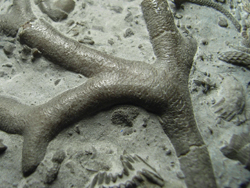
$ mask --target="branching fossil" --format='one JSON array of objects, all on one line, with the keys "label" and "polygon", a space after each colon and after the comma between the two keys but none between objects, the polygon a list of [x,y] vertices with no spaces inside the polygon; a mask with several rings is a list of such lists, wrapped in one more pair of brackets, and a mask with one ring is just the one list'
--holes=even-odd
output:
[{"label": "branching fossil", "polygon": [[[0,21],[0,29],[7,35],[15,35],[14,31],[19,30],[18,36],[21,42],[31,47],[37,48],[46,58],[70,71],[77,72],[89,78],[87,82],[77,87],[64,92],[41,105],[35,106],[29,106],[7,97],[0,97],[0,130],[10,133],[23,135],[22,168],[23,173],[27,176],[34,172],[36,168],[44,157],[49,142],[64,128],[83,118],[110,106],[126,103],[142,107],[159,116],[163,130],[170,139],[175,149],[180,162],[181,168],[186,177],[185,181],[189,188],[215,188],[216,184],[213,170],[208,151],[196,124],[188,87],[189,74],[197,46],[195,40],[181,35],[174,23],[174,19],[167,2],[163,0],[143,0],[141,5],[144,17],[146,22],[154,52],[157,58],[154,64],[150,65],[143,62],[126,60],[111,56],[84,46],[60,33],[44,20],[34,18],[30,8],[28,0],[14,0],[13,7],[10,14],[1,16]],[[19,16],[18,11],[23,11],[24,15]],[[21,19],[20,24],[16,24],[17,18]]]}]

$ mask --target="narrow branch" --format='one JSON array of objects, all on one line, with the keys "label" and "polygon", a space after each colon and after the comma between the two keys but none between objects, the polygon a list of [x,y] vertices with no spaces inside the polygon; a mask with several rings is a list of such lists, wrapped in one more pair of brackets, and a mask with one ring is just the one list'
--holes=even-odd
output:
[{"label": "narrow branch", "polygon": [[59,65],[73,72],[80,73],[87,77],[91,77],[96,75],[102,72],[110,71],[116,69],[126,69],[132,66],[137,62],[122,59],[108,55],[107,54],[85,46],[74,40],[64,35],[58,31],[45,21],[41,19],[34,21],[23,26],[23,28],[19,35],[22,43],[24,43],[32,47],[37,49],[42,52],[43,56],[49,59],[54,63]]},{"label": "narrow branch", "polygon": [[154,52],[157,57],[159,63],[163,64],[171,71],[176,70],[184,73],[189,76],[189,72],[192,65],[193,59],[197,49],[197,45],[195,40],[191,38],[186,38],[181,35],[174,22],[174,18],[166,0],[150,1],[152,0],[144,0],[141,4],[144,18],[146,22]]}]

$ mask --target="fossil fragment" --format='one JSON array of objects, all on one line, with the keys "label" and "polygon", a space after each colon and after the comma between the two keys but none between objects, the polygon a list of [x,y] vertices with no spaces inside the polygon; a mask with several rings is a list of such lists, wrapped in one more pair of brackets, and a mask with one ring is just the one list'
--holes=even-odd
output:
[{"label": "fossil fragment", "polygon": [[221,149],[221,151],[224,155],[230,159],[237,160],[241,162],[244,165],[246,169],[250,170],[250,136],[249,132],[247,133],[241,133],[240,135],[236,135],[234,134],[231,139],[229,144]]},{"label": "fossil fragment", "polygon": [[37,0],[36,4],[38,5],[42,12],[46,14],[54,21],[60,21],[67,18],[68,14],[74,10],[75,5],[75,1],[73,0]]},{"label": "fossil fragment", "polygon": [[174,2],[176,5],[178,9],[182,3],[187,2],[193,3],[196,4],[203,6],[211,7],[212,8],[220,12],[226,16],[233,24],[239,33],[241,30],[241,26],[239,22],[233,17],[233,15],[222,6],[221,5],[210,0],[174,0]]},{"label": "fossil fragment", "polygon": [[226,52],[220,53],[219,57],[217,57],[221,60],[234,65],[242,66],[250,70],[250,55],[246,53],[237,51],[228,51]]},{"label": "fossil fragment", "polygon": [[243,87],[239,81],[235,78],[232,76],[228,76],[223,79],[219,92],[218,90],[217,99],[218,99],[214,105],[213,104],[212,109],[217,116],[227,121],[231,121],[236,115],[241,114],[245,106],[245,92]]},{"label": "fossil fragment", "polygon": [[111,173],[107,174],[107,172],[100,172],[96,174],[88,188],[102,187],[107,188],[121,187],[128,188],[132,187],[135,188],[142,186],[140,187],[155,188],[159,187],[157,188],[163,187],[165,183],[164,182],[163,178],[157,173],[155,169],[142,159],[140,156],[136,155],[133,156],[128,154],[125,154],[120,156],[120,160],[123,166],[123,170],[118,174],[113,174]]},{"label": "fossil fragment", "polygon": [[250,13],[250,5],[249,0],[242,0],[243,8],[243,10],[249,13]]}]

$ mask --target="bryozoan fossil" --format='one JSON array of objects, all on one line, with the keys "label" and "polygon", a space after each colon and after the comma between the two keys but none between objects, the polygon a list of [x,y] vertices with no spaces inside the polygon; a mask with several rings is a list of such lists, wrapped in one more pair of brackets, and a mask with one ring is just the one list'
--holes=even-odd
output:
[{"label": "bryozoan fossil", "polygon": [[28,106],[5,96],[0,96],[0,130],[10,133],[23,135],[24,140],[22,154],[22,173],[27,176],[34,172],[39,164],[44,158],[48,144],[54,138],[65,128],[85,117],[111,106],[119,104],[131,104],[142,107],[159,116],[163,130],[170,139],[174,147],[180,162],[180,166],[185,175],[185,181],[188,188],[213,188],[217,187],[209,154],[196,123],[188,87],[189,74],[197,47],[196,41],[192,38],[182,36],[175,25],[173,16],[166,0],[143,0],[141,5],[144,18],[146,23],[153,49],[157,59],[152,65],[143,62],[127,60],[111,56],[85,46],[63,35],[44,20],[35,18],[30,7],[30,0],[13,0],[12,10],[6,15],[0,15],[0,31],[7,35],[15,36],[18,29],[20,30],[17,35],[22,43],[39,50],[44,57],[70,71],[76,72],[88,77],[88,81],[77,87],[66,91],[62,93],[43,104],[35,106]]}]

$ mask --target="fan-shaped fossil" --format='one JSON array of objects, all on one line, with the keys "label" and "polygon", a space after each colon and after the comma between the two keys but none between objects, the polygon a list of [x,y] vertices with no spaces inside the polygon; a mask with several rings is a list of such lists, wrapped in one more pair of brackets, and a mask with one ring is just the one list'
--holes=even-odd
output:
[{"label": "fan-shaped fossil", "polygon": [[37,0],[36,3],[39,7],[43,13],[47,14],[52,20],[56,21],[60,21],[67,18],[68,14],[74,9],[75,5],[75,1],[73,0]]},{"label": "fan-shaped fossil", "polygon": [[221,147],[221,152],[227,157],[234,160],[239,160],[244,166],[245,164],[246,169],[250,170],[250,136],[249,132],[247,133],[243,133],[239,135],[233,135],[230,141],[230,144],[222,148]]},{"label": "fan-shaped fossil", "polygon": [[231,121],[237,114],[241,114],[244,109],[245,103],[245,92],[242,85],[241,84],[237,79],[232,76],[226,76],[222,82],[220,90],[218,92],[218,99],[216,103],[212,106],[212,109],[217,116],[227,121]]},{"label": "fan-shaped fossil", "polygon": [[152,167],[139,156],[137,155],[132,156],[128,154],[125,154],[120,156],[120,160],[122,164],[123,168],[122,172],[118,174],[119,173],[113,174],[111,173],[107,174],[107,172],[100,172],[96,174],[88,188],[102,187],[105,188],[114,188],[118,187],[123,188],[138,187],[142,185],[145,187],[150,188],[155,188],[159,187],[159,188],[164,186],[164,181],[154,168]]}]

